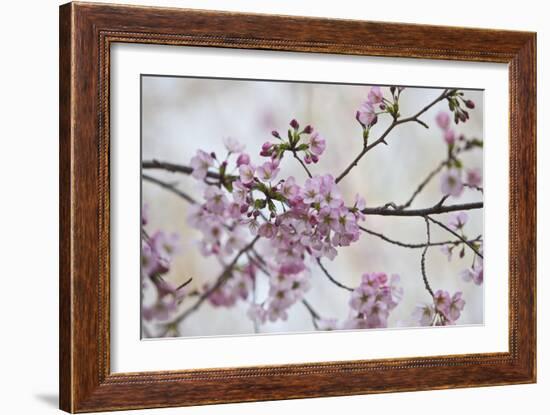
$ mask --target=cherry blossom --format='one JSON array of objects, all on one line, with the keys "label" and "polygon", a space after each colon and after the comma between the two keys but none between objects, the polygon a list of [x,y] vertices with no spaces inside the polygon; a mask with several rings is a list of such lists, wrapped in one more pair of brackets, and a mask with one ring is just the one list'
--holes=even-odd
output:
[{"label": "cherry blossom", "polygon": [[462,230],[464,226],[467,223],[468,219],[468,214],[465,212],[461,212],[454,214],[451,216],[451,220],[448,222],[448,226],[455,231]]},{"label": "cherry blossom", "polygon": [[213,165],[214,161],[213,157],[209,154],[201,150],[198,150],[196,155],[192,158],[190,164],[193,169],[192,176],[199,180],[203,180],[206,176],[208,169]]},{"label": "cherry blossom", "polygon": [[482,180],[481,169],[477,168],[472,168],[474,169],[467,169],[466,172],[466,182],[469,186],[476,187],[480,186],[482,184]]},{"label": "cherry blossom", "polygon": [[461,178],[461,171],[457,169],[448,169],[441,177],[441,190],[443,194],[452,196],[456,198],[462,194],[464,187]]}]

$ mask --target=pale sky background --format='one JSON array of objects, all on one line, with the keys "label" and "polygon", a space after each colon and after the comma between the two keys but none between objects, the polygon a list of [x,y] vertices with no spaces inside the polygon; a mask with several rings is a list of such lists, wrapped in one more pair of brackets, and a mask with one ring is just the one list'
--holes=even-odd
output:
[{"label": "pale sky background", "polygon": [[[290,120],[295,117],[301,125],[312,124],[327,140],[327,148],[319,163],[310,167],[313,173],[338,175],[362,149],[361,129],[355,120],[355,112],[367,95],[369,86],[183,78],[143,76],[142,81],[142,160],[156,159],[187,165],[198,148],[224,155],[222,137],[232,136],[244,143],[254,162],[258,164],[262,158],[258,155],[261,144],[272,139],[270,133],[274,128],[285,134]],[[380,206],[390,201],[404,203],[427,174],[446,157],[446,145],[434,120],[439,111],[448,109],[446,101],[436,105],[420,118],[432,127],[428,130],[414,122],[396,127],[387,138],[388,144],[379,146],[367,154],[360,163],[339,185],[347,201],[351,203],[356,192],[364,195],[368,206]],[[432,300],[423,285],[420,267],[421,249],[408,249],[389,244],[376,237],[363,233],[361,239],[349,247],[341,248],[335,261],[323,260],[332,275],[349,286],[357,286],[364,272],[383,272],[400,274],[405,297],[390,316],[390,326],[414,326],[411,316],[416,304]],[[143,201],[149,205],[151,230],[178,231],[184,238],[184,253],[176,258],[168,279],[181,283],[193,275],[193,285],[199,287],[206,281],[213,281],[222,269],[216,260],[202,257],[194,243],[199,233],[187,226],[188,203],[153,184],[143,182]],[[467,304],[457,324],[483,324],[483,287],[462,281],[459,272],[471,265],[473,253],[467,249],[465,258],[449,262],[437,246],[429,249],[426,260],[428,277],[433,290],[462,291]],[[207,304],[180,324],[180,333],[184,336],[203,336],[253,333],[253,325],[246,315],[248,304],[240,301],[234,308],[215,308]],[[312,264],[312,287],[305,296],[322,316],[343,319],[347,318],[349,293],[331,284],[316,266]],[[368,216],[363,226],[404,242],[425,243],[425,223],[421,217],[408,218]],[[285,322],[268,323],[261,326],[261,333],[312,331],[311,317],[302,304],[297,302],[289,311],[289,319]],[[465,97],[475,101],[476,109],[470,112],[470,120],[453,128],[469,138],[483,138],[483,91],[466,90]],[[403,117],[414,114],[441,93],[441,89],[408,88],[401,94],[400,109]],[[147,174],[173,183],[199,200],[201,195],[195,178],[149,169]],[[415,200],[411,208],[429,207],[441,200],[438,175]],[[483,210],[468,211],[470,219],[465,233],[471,238],[483,233]],[[292,175],[302,182],[307,178],[295,159],[284,157],[280,177]],[[461,156],[466,168],[483,167],[483,152],[478,149]],[[481,201],[481,194],[466,188],[462,196],[446,203],[461,203]],[[382,116],[371,131],[371,142],[391,123],[390,116]],[[432,225],[432,241],[454,239],[448,233]],[[259,273],[259,293],[265,288],[265,278]],[[447,222],[450,215],[438,215],[437,219]],[[192,304],[190,300],[182,304],[183,309]]]}]

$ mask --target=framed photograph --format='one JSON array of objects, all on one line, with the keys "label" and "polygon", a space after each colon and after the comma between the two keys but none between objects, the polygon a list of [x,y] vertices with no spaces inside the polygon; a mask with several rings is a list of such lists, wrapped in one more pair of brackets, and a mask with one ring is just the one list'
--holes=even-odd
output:
[{"label": "framed photograph", "polygon": [[98,4],[70,3],[60,7],[60,407],[68,413],[526,383],[536,382],[536,37],[535,33]]}]

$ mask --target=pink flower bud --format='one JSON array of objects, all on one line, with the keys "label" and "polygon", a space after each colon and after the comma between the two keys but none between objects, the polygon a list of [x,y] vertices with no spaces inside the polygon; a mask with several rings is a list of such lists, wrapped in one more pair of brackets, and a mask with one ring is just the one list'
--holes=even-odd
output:
[{"label": "pink flower bud", "polygon": [[237,159],[237,166],[246,165],[250,164],[250,159],[249,155],[245,153],[241,153]]},{"label": "pink flower bud", "polygon": [[303,132],[307,134],[311,134],[313,131],[313,127],[311,125],[307,125],[304,129]]},{"label": "pink flower bud", "polygon": [[467,108],[473,109],[475,108],[475,104],[472,100],[469,100],[465,101],[465,104]]},{"label": "pink flower bud", "polygon": [[296,119],[292,119],[290,123],[290,126],[296,130],[299,128],[299,124]]}]

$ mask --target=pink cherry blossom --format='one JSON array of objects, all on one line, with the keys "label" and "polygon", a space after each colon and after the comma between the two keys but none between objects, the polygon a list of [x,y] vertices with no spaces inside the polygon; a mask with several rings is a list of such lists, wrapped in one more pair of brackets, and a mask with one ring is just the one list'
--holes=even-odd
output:
[{"label": "pink cherry blossom", "polygon": [[465,306],[465,302],[462,298],[462,292],[456,292],[453,296],[450,303],[449,307],[449,311],[446,317],[453,323],[457,321],[460,317],[461,313]]},{"label": "pink cherry blossom", "polygon": [[445,131],[449,130],[451,120],[449,114],[446,112],[441,111],[437,114],[436,118],[436,122],[438,126],[438,127]]},{"label": "pink cherry blossom", "polygon": [[415,309],[412,316],[421,326],[429,326],[433,324],[435,315],[435,309],[433,305],[429,304],[418,304]]},{"label": "pink cherry blossom", "polygon": [[325,139],[321,137],[319,133],[316,131],[310,136],[309,145],[309,149],[313,155],[319,156],[324,152],[326,147],[326,143]]},{"label": "pink cherry blossom", "polygon": [[452,229],[456,231],[463,229],[464,225],[467,223],[468,219],[468,215],[466,212],[462,211],[452,215],[450,221],[448,222],[448,226]]},{"label": "pink cherry blossom", "polygon": [[357,119],[365,126],[369,127],[373,125],[377,122],[377,117],[375,108],[373,104],[369,101],[364,101],[361,105],[357,113]]},{"label": "pink cherry blossom", "polygon": [[266,183],[275,179],[280,170],[275,162],[269,161],[263,164],[259,167],[257,169],[258,178]]},{"label": "pink cherry blossom", "polygon": [[154,251],[157,256],[164,259],[169,262],[172,259],[173,255],[180,253],[181,246],[180,243],[180,238],[179,234],[175,233],[167,234],[161,231],[157,231],[151,238],[151,245]]},{"label": "pink cherry blossom", "polygon": [[250,156],[246,153],[241,153],[238,157],[236,163],[238,167],[243,166],[241,165],[246,165],[250,164]]},{"label": "pink cherry blossom", "polygon": [[464,187],[461,178],[461,174],[460,170],[456,169],[448,169],[441,177],[441,192],[446,195],[450,195],[454,197],[458,197],[462,194]]},{"label": "pink cherry blossom", "polygon": [[230,154],[231,153],[239,153],[243,151],[245,147],[245,145],[241,143],[236,139],[232,137],[225,137],[223,140],[224,145]]},{"label": "pink cherry blossom", "polygon": [[444,138],[445,142],[449,145],[453,145],[455,142],[455,131],[449,128],[444,133]]},{"label": "pink cherry blossom", "polygon": [[244,164],[239,167],[239,172],[240,180],[242,184],[247,184],[251,183],[254,179],[255,175],[255,169],[252,165],[248,164]]},{"label": "pink cherry blossom", "polygon": [[449,312],[449,310],[451,303],[451,299],[449,293],[446,291],[441,290],[437,290],[434,294],[434,305],[436,310],[446,316]]},{"label": "pink cherry blossom", "polygon": [[198,150],[196,155],[192,158],[190,164],[193,169],[192,176],[199,180],[203,180],[206,176],[208,169],[212,166],[214,161],[211,155],[201,150]]},{"label": "pink cherry blossom", "polygon": [[368,101],[373,104],[381,103],[383,100],[383,94],[381,89],[379,86],[375,86],[370,89],[370,90],[368,94]]},{"label": "pink cherry blossom", "polygon": [[467,169],[466,172],[466,182],[469,186],[478,187],[482,184],[482,180],[481,169],[477,168],[472,168],[474,169]]},{"label": "pink cherry blossom", "polygon": [[300,188],[296,183],[296,179],[292,176],[290,176],[282,183],[281,188],[281,194],[286,198],[290,200],[294,200],[299,194],[300,192]]},{"label": "pink cherry blossom", "polygon": [[449,244],[445,245],[444,245],[440,247],[441,252],[447,256],[448,261],[451,261],[452,259],[453,246]]},{"label": "pink cherry blossom", "polygon": [[480,264],[476,264],[472,267],[464,270],[461,273],[463,280],[469,282],[469,281],[473,281],[475,285],[482,285],[483,283],[483,267],[482,263]]}]

